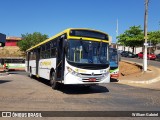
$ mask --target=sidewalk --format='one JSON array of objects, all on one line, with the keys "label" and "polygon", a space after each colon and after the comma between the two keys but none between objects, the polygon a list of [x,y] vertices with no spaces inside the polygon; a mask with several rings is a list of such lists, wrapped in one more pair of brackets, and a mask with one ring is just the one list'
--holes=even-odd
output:
[{"label": "sidewalk", "polygon": [[[148,70],[146,72],[142,72],[138,74],[135,76],[134,74],[129,76],[130,77],[123,77],[119,79],[119,83],[122,84],[126,84],[132,86],[147,88],[152,89],[160,90],[160,68],[155,67],[151,66],[148,66]],[[142,64],[135,63],[135,62],[126,61],[122,60],[125,62],[138,65],[140,67],[142,67]]]}]

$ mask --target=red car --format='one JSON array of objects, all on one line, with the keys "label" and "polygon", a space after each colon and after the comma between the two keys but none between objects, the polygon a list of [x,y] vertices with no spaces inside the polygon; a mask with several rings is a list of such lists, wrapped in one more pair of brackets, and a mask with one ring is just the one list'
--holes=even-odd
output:
[{"label": "red car", "polygon": [[[150,53],[147,53],[147,59],[150,59],[155,60],[156,59],[156,55],[152,53],[148,54]],[[140,58],[138,59],[143,58],[143,52],[139,52],[141,53],[138,53],[138,58]]]}]

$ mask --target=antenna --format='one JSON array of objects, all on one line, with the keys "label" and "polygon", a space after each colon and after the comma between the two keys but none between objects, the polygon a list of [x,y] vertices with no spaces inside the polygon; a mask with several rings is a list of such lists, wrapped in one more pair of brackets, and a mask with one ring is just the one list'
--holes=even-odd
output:
[{"label": "antenna", "polygon": [[[116,38],[118,35],[118,20],[117,18],[117,22],[116,31]],[[116,40],[116,42],[117,42],[117,41]]]},{"label": "antenna", "polygon": [[116,43],[117,45],[116,46],[118,50],[118,38],[117,40],[118,32],[118,20],[117,18],[116,29]]}]

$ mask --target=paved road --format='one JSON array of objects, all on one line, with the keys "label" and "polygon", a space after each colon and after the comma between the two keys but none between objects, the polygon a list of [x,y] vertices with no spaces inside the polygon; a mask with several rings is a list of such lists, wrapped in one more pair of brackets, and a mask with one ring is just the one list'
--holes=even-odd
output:
[{"label": "paved road", "polygon": [[[130,58],[122,57],[122,61],[123,60],[131,61],[143,64],[143,59],[134,58]],[[160,68],[160,62],[158,61],[152,60],[148,60],[148,65],[154,66]]]},{"label": "paved road", "polygon": [[61,88],[57,90],[52,90],[47,81],[43,79],[30,79],[25,72],[13,72],[9,76],[1,77],[0,80],[0,107],[1,111],[22,111],[20,110],[27,111],[65,111],[121,111],[151,111],[155,110],[156,111],[160,111],[160,96],[159,98],[160,91],[151,89],[141,88],[124,85],[114,82],[107,84],[98,86],[94,86],[89,89],[87,89],[81,86],[75,86],[69,85],[65,86],[61,86]]}]

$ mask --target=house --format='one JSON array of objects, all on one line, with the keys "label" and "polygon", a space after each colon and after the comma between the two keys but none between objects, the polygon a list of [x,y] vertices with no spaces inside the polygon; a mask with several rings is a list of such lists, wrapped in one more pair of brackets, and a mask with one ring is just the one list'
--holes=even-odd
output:
[{"label": "house", "polygon": [[160,44],[159,42],[156,46],[155,54],[160,54]]},{"label": "house", "polygon": [[6,41],[5,46],[17,46],[17,42],[21,41],[23,39],[20,37],[6,37]]},{"label": "house", "polygon": [[6,37],[5,46],[4,47],[0,47],[0,58],[3,57],[21,57],[22,56],[22,52],[21,52],[19,47],[17,45],[18,42],[22,40],[22,38],[20,37]]}]

